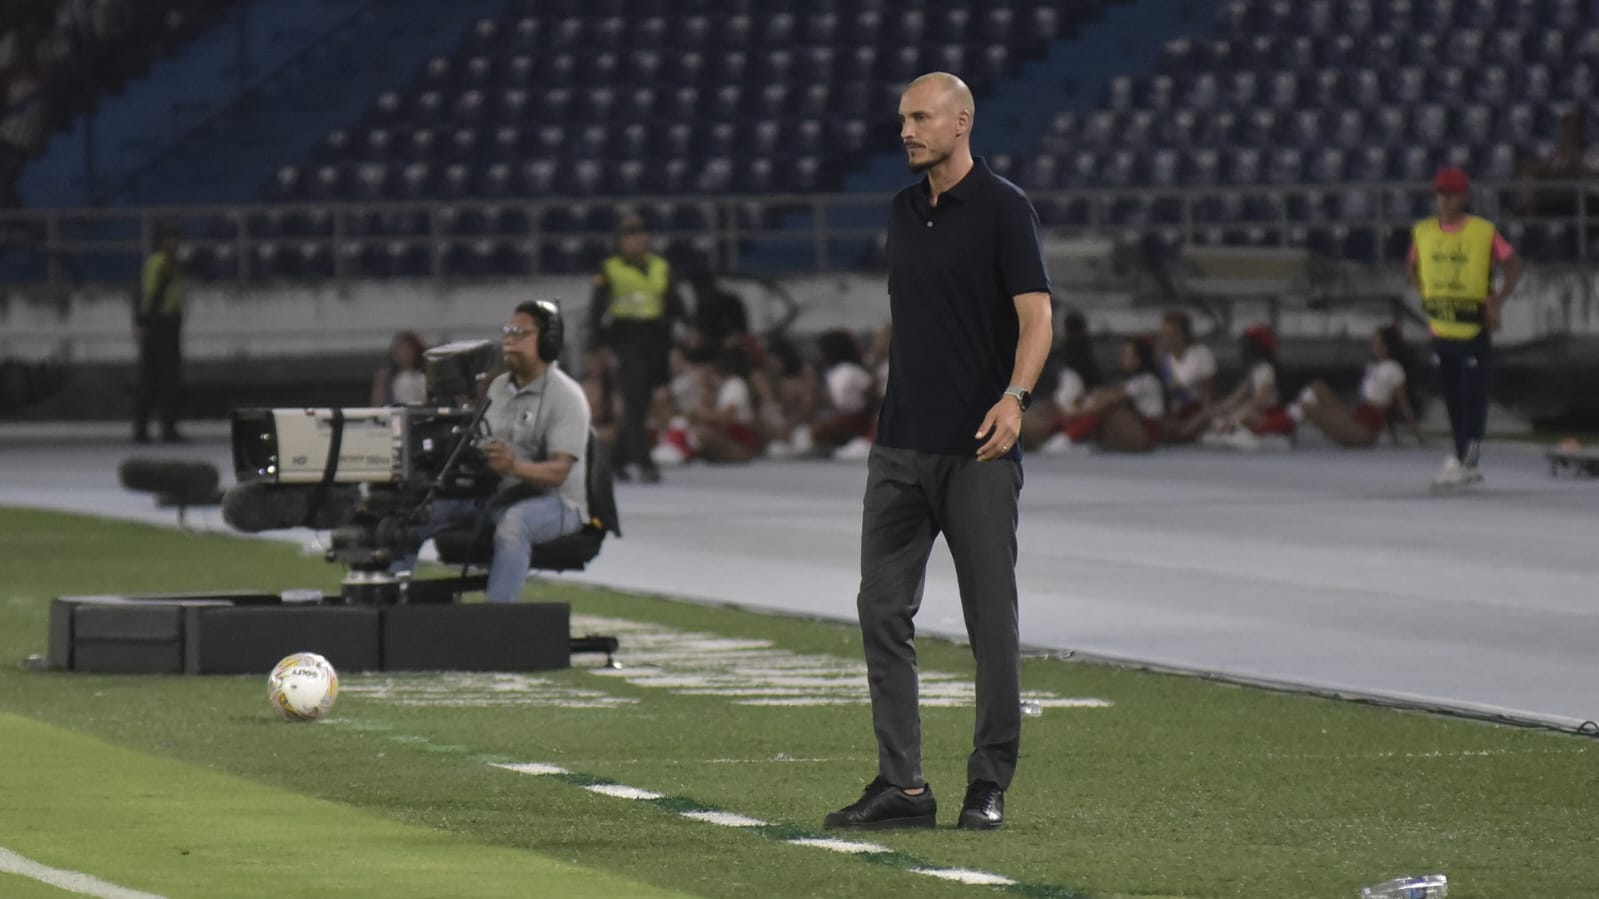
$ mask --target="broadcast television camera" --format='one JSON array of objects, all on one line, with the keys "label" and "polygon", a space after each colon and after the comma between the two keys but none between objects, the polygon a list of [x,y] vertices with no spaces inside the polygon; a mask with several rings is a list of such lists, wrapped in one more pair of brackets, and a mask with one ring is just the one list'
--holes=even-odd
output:
[{"label": "broadcast television camera", "polygon": [[410,530],[424,519],[434,498],[487,498],[501,483],[476,446],[487,404],[475,400],[499,358],[498,346],[488,341],[459,341],[428,350],[425,355],[428,405],[373,408],[240,409],[232,417],[232,449],[237,485],[224,494],[223,518],[236,529],[250,533],[300,527],[332,531],[327,560],[348,567],[340,592],[345,603],[367,604],[449,601],[450,591],[422,590],[407,577],[391,574],[392,563],[407,553]]}]

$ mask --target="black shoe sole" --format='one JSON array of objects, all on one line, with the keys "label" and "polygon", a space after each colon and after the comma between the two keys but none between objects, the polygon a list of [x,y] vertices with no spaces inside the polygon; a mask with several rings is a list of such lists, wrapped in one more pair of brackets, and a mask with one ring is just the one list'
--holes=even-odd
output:
[{"label": "black shoe sole", "polygon": [[824,830],[880,830],[903,829],[930,829],[936,827],[936,814],[928,815],[891,818],[865,822],[842,822],[829,819],[824,822]]}]

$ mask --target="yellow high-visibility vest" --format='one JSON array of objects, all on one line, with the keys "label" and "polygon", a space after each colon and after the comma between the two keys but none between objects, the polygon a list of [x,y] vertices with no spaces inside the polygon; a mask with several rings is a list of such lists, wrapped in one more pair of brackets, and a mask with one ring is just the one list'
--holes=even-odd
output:
[{"label": "yellow high-visibility vest", "polygon": [[1485,305],[1492,288],[1491,282],[1495,226],[1487,220],[1467,215],[1463,228],[1453,232],[1444,232],[1437,217],[1421,221],[1414,226],[1413,239],[1419,271],[1423,306],[1435,336],[1447,339],[1472,339],[1483,330]]},{"label": "yellow high-visibility vest", "polygon": [[158,315],[165,316],[181,315],[185,305],[184,285],[175,261],[167,259],[163,254],[155,253],[148,257],[143,269],[140,302],[140,309],[144,316]]},{"label": "yellow high-visibility vest", "polygon": [[644,269],[627,262],[620,256],[613,256],[605,260],[602,269],[611,290],[610,314],[614,319],[649,320],[661,319],[665,311],[665,297],[670,285],[670,267],[668,261],[652,253],[646,256]]}]

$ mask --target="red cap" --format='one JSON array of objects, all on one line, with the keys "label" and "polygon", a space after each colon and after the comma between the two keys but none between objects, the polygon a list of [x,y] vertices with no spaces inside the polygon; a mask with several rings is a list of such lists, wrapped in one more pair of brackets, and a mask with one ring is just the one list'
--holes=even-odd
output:
[{"label": "red cap", "polygon": [[1457,167],[1446,167],[1438,172],[1433,185],[1438,193],[1453,194],[1466,194],[1469,190],[1469,179],[1465,171]]},{"label": "red cap", "polygon": [[1244,334],[1247,338],[1255,341],[1267,351],[1271,356],[1276,357],[1278,350],[1278,343],[1276,335],[1269,325],[1262,323],[1252,325],[1245,329]]}]

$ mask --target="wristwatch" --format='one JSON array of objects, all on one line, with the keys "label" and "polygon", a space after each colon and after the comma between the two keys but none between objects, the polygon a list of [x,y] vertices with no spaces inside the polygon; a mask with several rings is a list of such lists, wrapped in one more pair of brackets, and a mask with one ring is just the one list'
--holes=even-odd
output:
[{"label": "wristwatch", "polygon": [[1014,397],[1017,401],[1022,411],[1025,412],[1029,409],[1032,401],[1032,395],[1031,391],[1014,385],[1009,387],[1005,390],[1005,394]]}]

